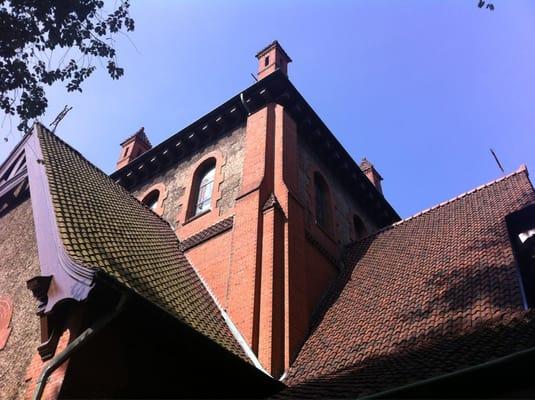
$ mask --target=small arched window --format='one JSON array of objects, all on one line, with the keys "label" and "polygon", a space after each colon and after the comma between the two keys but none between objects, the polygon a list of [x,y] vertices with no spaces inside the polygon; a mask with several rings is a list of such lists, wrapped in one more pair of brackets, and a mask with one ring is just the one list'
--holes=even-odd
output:
[{"label": "small arched window", "polygon": [[353,222],[355,235],[355,239],[357,240],[361,239],[366,235],[367,231],[365,226],[362,220],[359,216],[355,215],[353,217]]},{"label": "small arched window", "polygon": [[192,203],[192,209],[191,216],[195,216],[211,209],[211,204],[213,192],[215,175],[215,159],[211,159],[206,162],[196,171],[194,181],[194,189],[192,192],[194,195],[194,200]]},{"label": "small arched window", "polygon": [[325,229],[329,229],[331,221],[330,208],[330,204],[329,191],[328,186],[324,179],[319,173],[314,173],[315,203],[316,221],[319,226]]},{"label": "small arched window", "polygon": [[157,207],[160,194],[159,190],[154,190],[152,191],[146,195],[142,201],[142,203],[154,211]]}]

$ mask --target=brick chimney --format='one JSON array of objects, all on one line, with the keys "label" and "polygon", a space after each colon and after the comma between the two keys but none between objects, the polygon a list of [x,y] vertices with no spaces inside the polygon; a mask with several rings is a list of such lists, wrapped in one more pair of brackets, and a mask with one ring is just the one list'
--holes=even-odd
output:
[{"label": "brick chimney", "polygon": [[121,143],[122,149],[119,158],[117,162],[117,170],[123,167],[142,154],[151,148],[152,146],[149,140],[144,131],[144,127],[141,127],[135,134],[131,136]]},{"label": "brick chimney", "polygon": [[257,76],[259,80],[265,77],[278,69],[279,69],[286,75],[288,75],[287,70],[287,65],[292,61],[276,39],[270,44],[256,54],[256,57],[259,61]]},{"label": "brick chimney", "polygon": [[372,164],[365,158],[363,158],[360,164],[360,168],[370,181],[377,189],[378,191],[382,193],[381,181],[383,180],[383,179]]}]

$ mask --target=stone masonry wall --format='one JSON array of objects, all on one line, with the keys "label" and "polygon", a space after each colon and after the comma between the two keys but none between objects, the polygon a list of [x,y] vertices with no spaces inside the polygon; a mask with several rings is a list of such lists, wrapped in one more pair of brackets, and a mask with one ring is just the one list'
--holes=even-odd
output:
[{"label": "stone masonry wall", "polygon": [[163,173],[155,176],[133,189],[132,194],[137,197],[142,195],[153,186],[157,184],[164,184],[167,191],[167,196],[164,200],[162,217],[168,221],[172,227],[176,228],[177,217],[181,212],[183,207],[186,207],[188,199],[185,199],[192,177],[192,168],[210,153],[217,152],[222,156],[222,180],[220,184],[220,197],[217,202],[217,212],[218,216],[228,215],[234,206],[236,196],[239,192],[244,155],[244,148],[245,126],[241,126],[224,135],[198,152],[194,153]]},{"label": "stone masonry wall", "polygon": [[24,397],[26,386],[26,369],[40,342],[39,320],[36,314],[37,304],[30,291],[26,287],[26,281],[40,274],[31,205],[29,198],[0,217],[0,298],[9,299],[13,305],[12,317],[10,323],[11,331],[5,346],[0,352],[0,399],[20,399]]}]

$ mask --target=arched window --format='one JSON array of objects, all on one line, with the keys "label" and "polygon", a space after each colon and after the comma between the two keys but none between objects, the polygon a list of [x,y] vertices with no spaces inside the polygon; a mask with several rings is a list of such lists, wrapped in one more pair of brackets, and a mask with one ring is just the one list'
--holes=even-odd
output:
[{"label": "arched window", "polygon": [[324,229],[329,229],[331,224],[330,205],[329,191],[328,186],[323,177],[319,173],[315,173],[314,176],[315,200],[315,204],[316,220],[317,224]]},{"label": "arched window", "polygon": [[215,159],[210,159],[198,168],[193,181],[194,187],[192,193],[194,196],[194,201],[190,204],[192,205],[190,214],[192,217],[210,210],[214,185],[215,171]]},{"label": "arched window", "polygon": [[365,226],[363,222],[359,216],[355,215],[353,217],[353,222],[355,235],[355,239],[358,240],[362,238],[366,235],[367,231]]},{"label": "arched window", "polygon": [[152,191],[146,195],[142,201],[142,203],[148,207],[152,210],[155,211],[156,207],[157,207],[160,194],[159,190],[154,190]]}]

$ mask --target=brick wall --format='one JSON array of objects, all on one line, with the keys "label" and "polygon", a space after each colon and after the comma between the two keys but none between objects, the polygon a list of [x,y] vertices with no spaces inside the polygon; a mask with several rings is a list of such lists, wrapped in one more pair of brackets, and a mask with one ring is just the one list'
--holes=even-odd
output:
[{"label": "brick wall", "polygon": [[309,316],[312,317],[318,306],[325,295],[330,285],[338,275],[338,271],[330,260],[315,247],[311,243],[307,242],[305,247],[306,267],[306,277],[313,277],[313,279],[308,279],[307,288],[309,301],[307,311]]},{"label": "brick wall", "polygon": [[[50,361],[43,362],[39,354],[35,352],[26,370],[26,373],[24,379],[24,387],[25,387],[23,399],[26,400],[31,400],[35,392],[37,383],[43,370],[50,362]],[[54,400],[58,398],[69,362],[69,360],[67,360],[54,371],[49,377],[45,385],[42,396],[42,400]],[[68,330],[65,330],[59,340],[55,354],[58,354],[65,349],[69,342],[70,334]]]},{"label": "brick wall", "polygon": [[307,228],[315,233],[324,245],[326,241],[322,238],[323,234],[321,234],[314,229],[315,221],[313,199],[314,190],[313,175],[315,171],[320,172],[328,184],[332,198],[334,231],[328,236],[339,246],[343,246],[355,240],[355,236],[353,222],[353,215],[360,217],[365,226],[367,231],[371,233],[378,228],[369,217],[353,199],[348,193],[348,189],[343,187],[331,172],[327,166],[319,160],[310,147],[299,141],[298,163],[299,179],[299,198],[305,204],[306,210],[306,217],[305,221]]},{"label": "brick wall", "polygon": [[230,253],[233,235],[232,230],[228,230],[186,251],[185,254],[191,263],[203,278],[218,301],[223,308],[227,308],[227,299],[230,262]]},{"label": "brick wall", "polygon": [[[309,332],[311,320],[319,304],[339,272],[337,261],[344,246],[356,238],[352,216],[358,215],[370,233],[376,228],[327,167],[299,138],[296,125],[282,105],[269,104],[248,117],[246,125],[227,134],[160,175],[133,189],[133,195],[141,196],[157,186],[165,186],[166,196],[157,211],[175,228],[178,237],[184,242],[228,217],[233,215],[233,227],[186,250],[186,255],[240,331],[265,368],[277,377],[292,363]],[[186,213],[194,171],[209,157],[217,159],[212,209],[209,213],[189,219]],[[320,229],[315,223],[313,174],[319,171],[328,184],[331,195],[333,228],[330,232]],[[265,207],[275,197],[276,204]]]},{"label": "brick wall", "polygon": [[0,217],[0,297],[9,298],[13,305],[13,310],[10,325],[11,330],[5,346],[0,352],[0,399],[22,399],[25,391],[25,379],[26,369],[40,342],[39,319],[35,314],[37,305],[31,293],[26,287],[26,280],[40,274],[39,267],[30,198],[29,198]]}]

